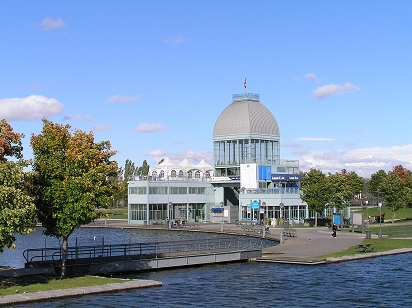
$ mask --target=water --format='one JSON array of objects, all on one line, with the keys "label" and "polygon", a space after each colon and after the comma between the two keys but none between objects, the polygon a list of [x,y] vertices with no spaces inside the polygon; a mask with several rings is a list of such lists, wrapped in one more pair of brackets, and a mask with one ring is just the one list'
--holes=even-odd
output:
[{"label": "water", "polygon": [[[105,245],[151,242],[176,241],[184,239],[198,239],[219,237],[220,234],[196,232],[186,232],[182,230],[176,231],[158,230],[125,229],[105,228],[81,228],[76,230],[69,238],[69,246],[84,246],[100,245],[104,243]],[[16,235],[16,250],[10,250],[6,248],[0,256],[0,266],[7,266],[19,268],[24,267],[25,261],[23,254],[24,250],[29,248],[60,247],[61,243],[58,239],[51,237],[46,237],[42,232],[44,228],[39,228],[34,232],[26,236]],[[245,241],[260,241],[263,247],[273,246],[276,243],[270,240],[258,239],[254,239],[237,236],[232,236]]]},{"label": "water", "polygon": [[163,283],[163,287],[142,289],[56,300],[15,306],[18,307],[117,307],[213,307],[373,307],[407,307],[412,305],[412,254],[398,255],[316,266],[300,266],[269,263],[233,263],[132,274],[127,276],[129,278],[157,280]]}]

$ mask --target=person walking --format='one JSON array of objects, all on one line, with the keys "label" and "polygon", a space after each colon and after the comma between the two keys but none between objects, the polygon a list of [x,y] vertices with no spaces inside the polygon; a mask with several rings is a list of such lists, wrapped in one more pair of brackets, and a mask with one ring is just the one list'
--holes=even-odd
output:
[{"label": "person walking", "polygon": [[333,223],[332,227],[332,231],[333,231],[331,236],[334,238],[337,238],[336,231],[337,231],[337,227],[336,223]]}]

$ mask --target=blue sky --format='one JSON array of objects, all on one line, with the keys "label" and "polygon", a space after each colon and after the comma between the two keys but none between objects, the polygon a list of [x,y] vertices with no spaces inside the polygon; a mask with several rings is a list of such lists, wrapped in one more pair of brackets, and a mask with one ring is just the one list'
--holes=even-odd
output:
[{"label": "blue sky", "polygon": [[412,86],[412,1],[129,1],[9,1],[5,0],[0,11],[0,118],[6,118],[16,132],[24,133],[25,157],[30,158],[29,136],[42,130],[42,117],[86,131],[94,130],[96,141],[109,140],[118,153],[115,157],[121,167],[128,158],[140,166],[144,158],[153,166],[166,156],[178,163],[186,157],[196,165],[202,158],[213,164],[213,127],[220,113],[231,103],[232,94],[244,93],[243,80],[247,75],[247,92],[260,94],[261,101],[272,113],[278,122],[281,134],[281,155],[283,159],[298,159],[303,170],[317,168],[325,172],[338,172],[344,168],[367,177],[380,169],[389,170],[400,164],[412,170],[412,143],[410,129]]}]

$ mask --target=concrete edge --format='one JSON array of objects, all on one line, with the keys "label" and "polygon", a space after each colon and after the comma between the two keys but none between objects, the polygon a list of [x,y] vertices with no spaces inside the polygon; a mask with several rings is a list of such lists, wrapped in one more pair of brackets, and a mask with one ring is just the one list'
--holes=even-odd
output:
[{"label": "concrete edge", "polygon": [[158,287],[162,287],[162,282],[151,280],[133,280],[130,281],[94,286],[65,289],[54,290],[12,295],[8,295],[0,298],[0,306],[7,305],[31,302],[62,298],[67,297],[72,297],[93,294],[112,292],[117,292],[125,290],[135,289],[139,288]]},{"label": "concrete edge", "polygon": [[377,252],[361,253],[354,255],[338,257],[332,257],[326,258],[326,262],[329,263],[334,263],[346,261],[360,260],[362,259],[378,257],[383,256],[393,255],[406,253],[410,253],[412,252],[412,248],[399,248],[401,249],[388,250],[390,251]]}]

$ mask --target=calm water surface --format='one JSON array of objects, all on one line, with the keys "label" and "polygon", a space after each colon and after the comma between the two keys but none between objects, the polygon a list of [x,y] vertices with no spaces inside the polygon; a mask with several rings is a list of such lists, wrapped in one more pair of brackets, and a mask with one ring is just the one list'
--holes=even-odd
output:
[{"label": "calm water surface", "polygon": [[263,263],[235,263],[141,273],[126,276],[138,279],[151,279],[161,281],[164,285],[159,288],[140,289],[107,294],[95,295],[15,306],[18,307],[164,307],[337,307],[412,307],[412,254],[399,255],[317,266],[297,266]]}]

